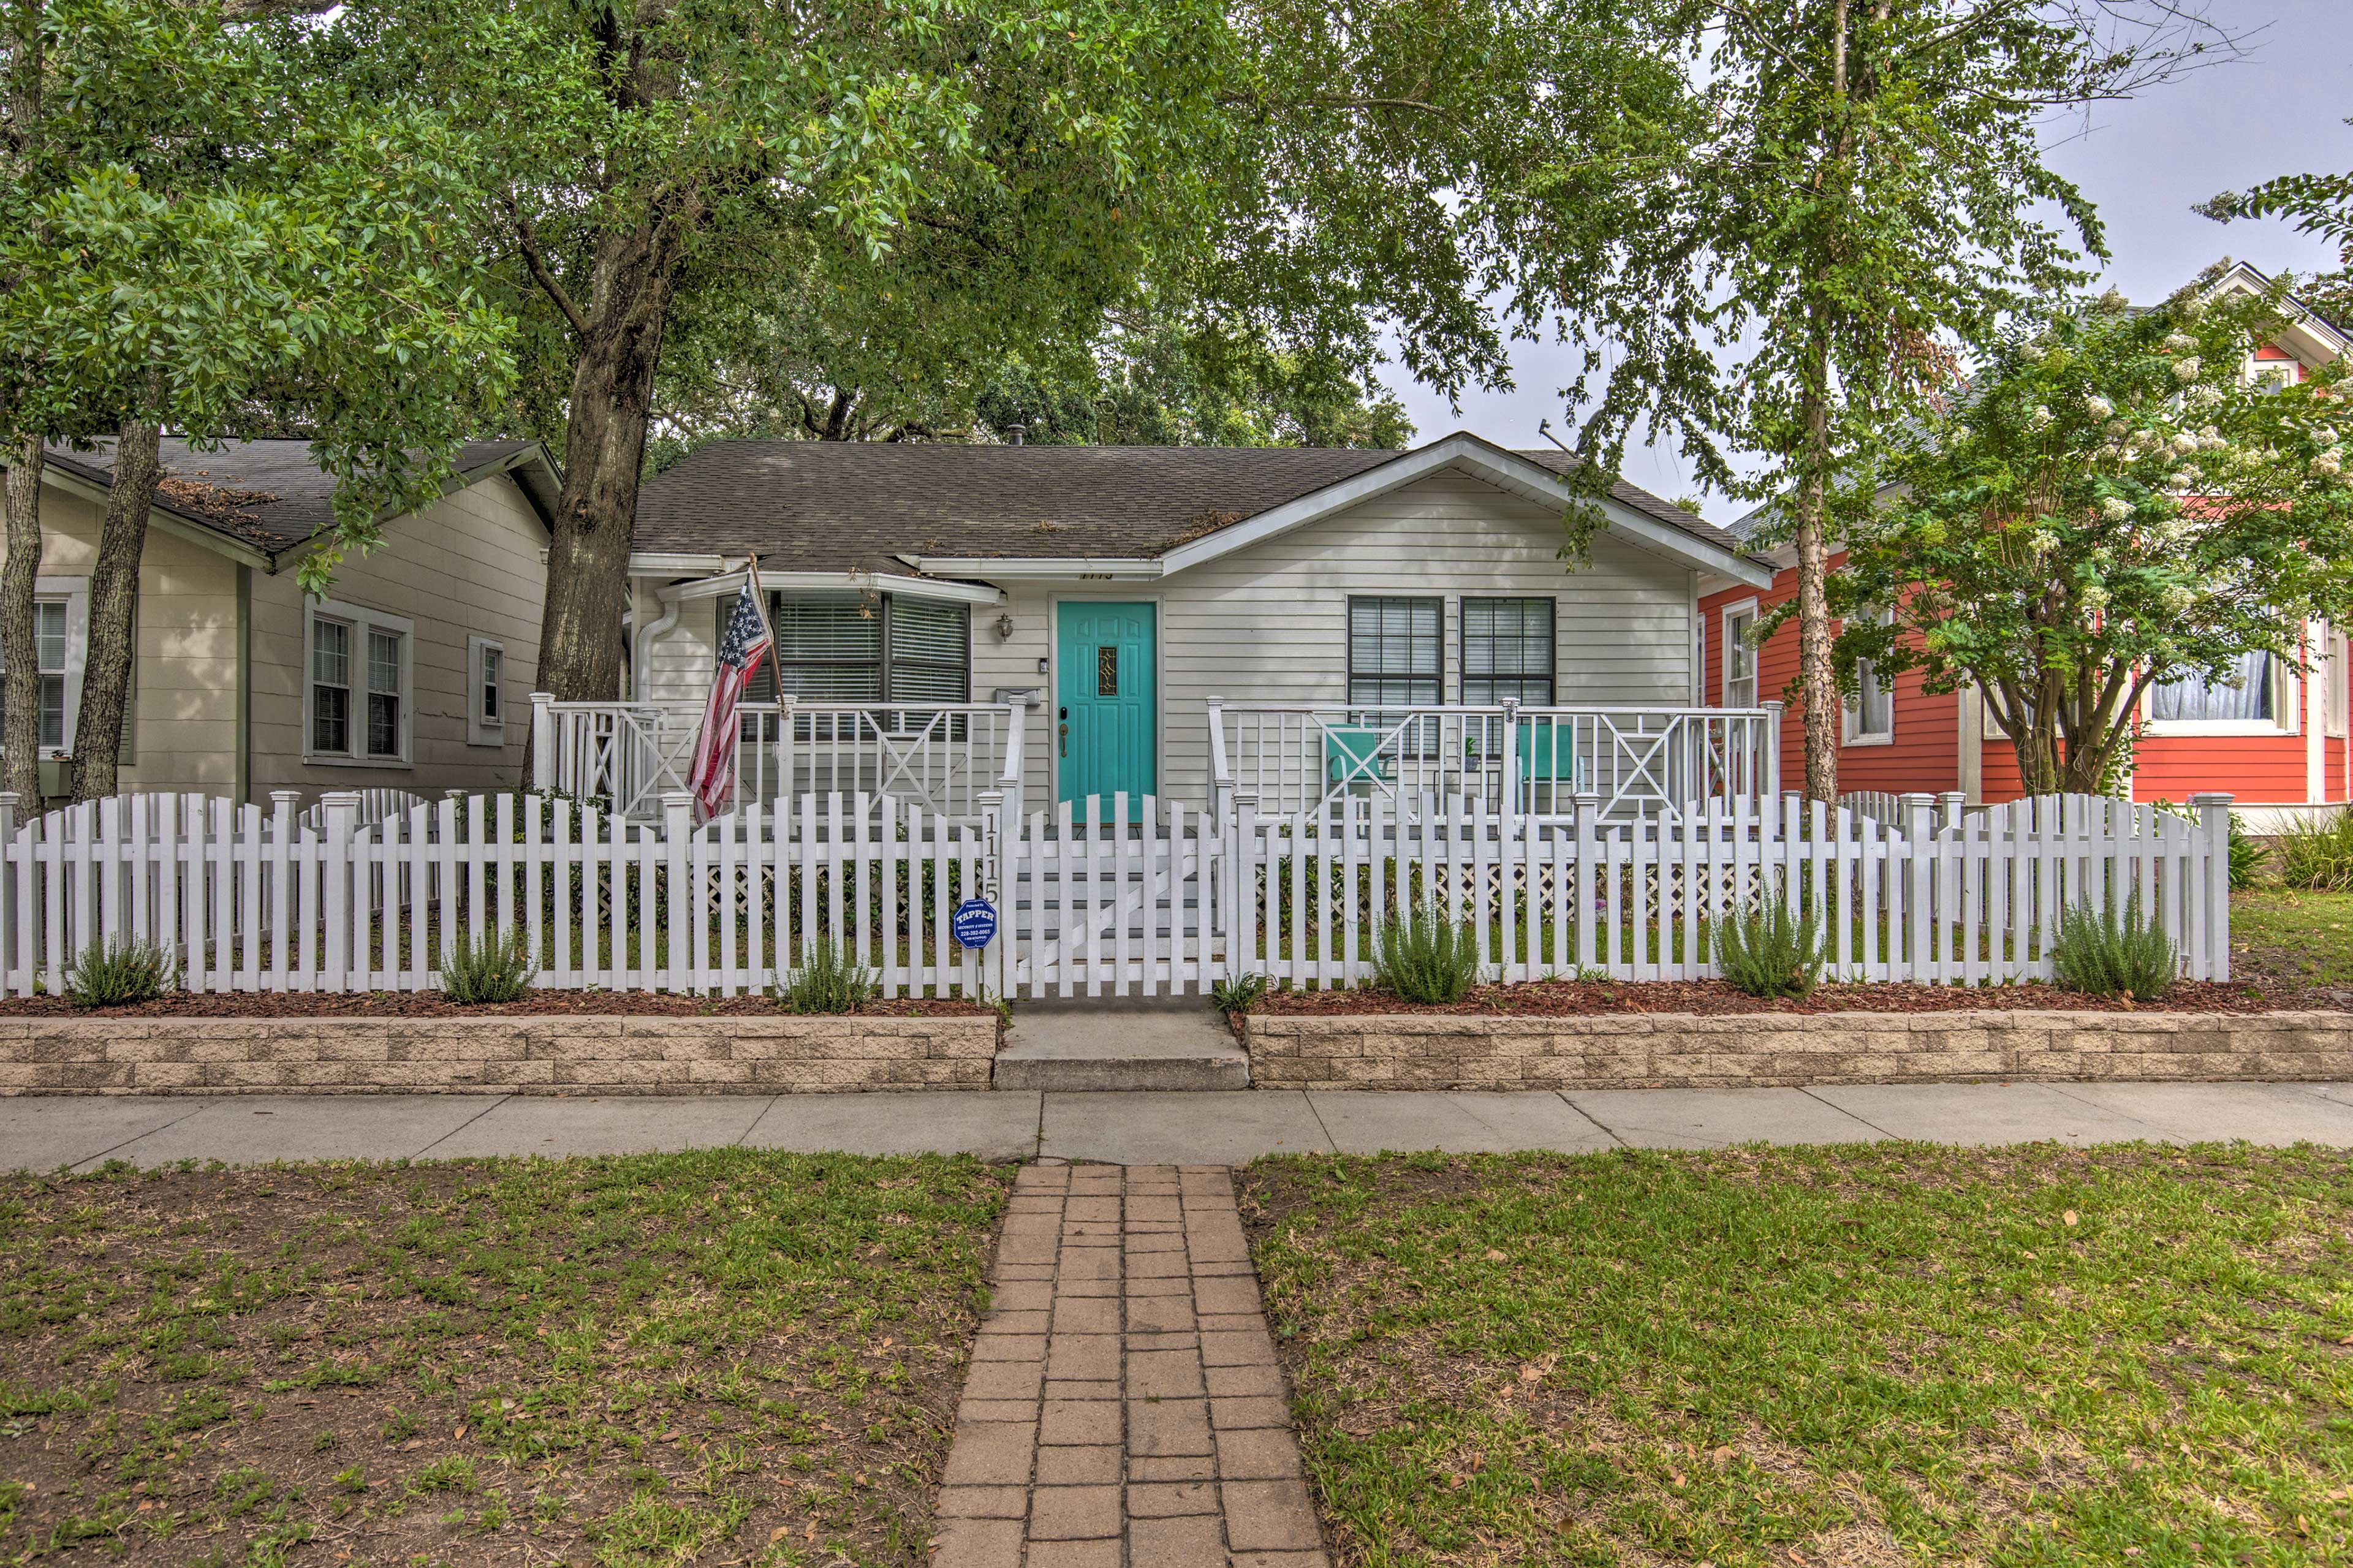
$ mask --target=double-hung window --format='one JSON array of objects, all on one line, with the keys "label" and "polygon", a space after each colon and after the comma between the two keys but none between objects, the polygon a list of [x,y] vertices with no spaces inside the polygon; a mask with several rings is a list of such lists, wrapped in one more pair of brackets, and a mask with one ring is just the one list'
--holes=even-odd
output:
[{"label": "double-hung window", "polygon": [[504,744],[503,645],[497,640],[478,636],[469,638],[468,744],[477,746],[500,746]]},{"label": "double-hung window", "polygon": [[[970,629],[968,606],[892,595],[774,595],[771,613],[776,638],[773,663],[763,666],[746,697],[753,700],[774,701],[781,694],[817,703],[963,704],[970,700]],[[721,616],[732,613],[733,599],[722,602]]]},{"label": "double-hung window", "polygon": [[1443,600],[1435,597],[1355,596],[1348,599],[1348,700],[1351,707],[1394,707],[1433,706],[1441,702]]},{"label": "double-hung window", "polygon": [[333,602],[312,602],[306,617],[306,761],[326,764],[405,766],[411,761],[412,623],[404,618]]},{"label": "double-hung window", "polygon": [[1495,705],[1510,700],[1525,706],[1550,706],[1555,700],[1554,600],[1547,598],[1464,598],[1461,603],[1462,701],[1468,705]]},{"label": "double-hung window", "polygon": [[1758,611],[1754,600],[1724,611],[1722,647],[1722,702],[1725,708],[1755,708],[1758,702],[1757,651],[1748,639],[1757,622]]},{"label": "double-hung window", "polygon": [[[1857,688],[1844,704],[1844,744],[1865,745],[1891,743],[1894,738],[1892,687],[1889,678],[1870,658],[1857,661]],[[1877,626],[1891,625],[1892,612],[1882,610],[1872,618]]]},{"label": "double-hung window", "polygon": [[[72,749],[87,649],[87,578],[77,577],[40,577],[37,581],[33,616],[37,710],[37,748],[43,757],[66,754]],[[125,748],[118,759],[129,762],[128,742],[132,710],[129,693],[125,693]],[[0,714],[5,714],[5,682],[0,680]],[[130,686],[135,693],[136,668],[134,664]]]}]

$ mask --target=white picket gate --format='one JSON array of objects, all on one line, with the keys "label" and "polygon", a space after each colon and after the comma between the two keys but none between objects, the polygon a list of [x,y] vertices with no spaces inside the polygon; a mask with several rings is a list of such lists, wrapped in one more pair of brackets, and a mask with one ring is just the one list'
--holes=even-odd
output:
[{"label": "white picket gate", "polygon": [[[1978,984],[2050,975],[2050,940],[2063,908],[2138,900],[2179,944],[2190,979],[2229,977],[2227,796],[2193,797],[2198,821],[2099,797],[2057,795],[1968,813],[1907,795],[1879,815],[1801,802],[1717,798],[1672,814],[1609,820],[1588,794],[1567,820],[1502,810],[1483,796],[1335,796],[1312,811],[1261,819],[1249,792],[1224,791],[1213,810],[1118,795],[1022,816],[1011,793],[989,792],[976,822],[886,795],[835,793],[752,805],[697,827],[679,793],[652,822],[556,797],[505,795],[421,802],[364,826],[356,793],[332,794],[317,827],[280,791],[269,811],[200,795],[132,795],[76,805],[19,824],[0,795],[0,984],[13,995],[60,988],[66,970],[96,941],[156,942],[194,991],[428,990],[458,943],[523,938],[545,987],[744,994],[788,979],[824,940],[839,944],[891,996],[1137,996],[1206,993],[1219,978],[1252,972],[1302,988],[1364,984],[1385,918],[1426,904],[1473,927],[1487,972],[1513,981],[1594,970],[1627,980],[1712,976],[1718,925],[1751,900],[1772,898],[1816,913],[1830,934],[1831,973],[1841,978]],[[963,948],[950,928],[956,905],[976,895],[997,903],[999,932],[985,951]]]},{"label": "white picket gate", "polygon": [[1003,993],[1009,996],[1203,994],[1226,973],[1223,926],[1217,921],[1225,844],[1210,814],[1145,795],[1134,802],[1124,793],[1060,804],[1050,816],[1041,810],[1013,823],[1001,837],[998,882]]}]

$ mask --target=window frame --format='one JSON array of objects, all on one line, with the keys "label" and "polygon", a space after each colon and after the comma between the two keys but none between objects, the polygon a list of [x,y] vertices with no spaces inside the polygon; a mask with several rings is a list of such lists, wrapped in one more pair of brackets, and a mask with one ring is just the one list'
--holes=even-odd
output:
[{"label": "window frame", "polygon": [[2163,736],[2218,736],[2274,737],[2301,734],[2299,687],[2286,659],[2274,653],[2264,655],[2270,674],[2273,716],[2269,719],[2242,720],[2159,720],[2153,716],[2158,683],[2151,682],[2143,690],[2137,702],[2142,733]]},{"label": "window frame", "polygon": [[[876,595],[876,650],[872,659],[794,659],[795,667],[832,669],[874,669],[876,696],[871,699],[805,699],[816,707],[839,705],[922,711],[970,704],[975,670],[972,605],[886,592]],[[955,613],[960,622],[962,696],[955,698],[901,698],[892,696],[892,675],[900,663],[936,672],[950,668],[942,661],[920,658],[898,659],[892,651],[893,605],[901,597],[913,598],[929,605],[942,605]],[[769,589],[767,608],[773,626],[780,621],[783,605],[789,601],[855,604],[866,596],[854,591],[819,591],[800,593]],[[749,700],[781,703],[784,660],[780,638],[754,680],[767,694]],[[733,598],[721,599],[721,616],[732,614]]]},{"label": "window frame", "polygon": [[[1446,600],[1443,595],[1346,595],[1344,608],[1344,678],[1346,706],[1353,710],[1388,711],[1401,708],[1443,706],[1445,701]],[[1428,672],[1414,668],[1404,672],[1373,671],[1360,674],[1355,661],[1355,613],[1359,605],[1435,605],[1438,620],[1436,634],[1430,643],[1436,665]],[[1435,689],[1427,700],[1409,698],[1395,700],[1385,698],[1359,700],[1355,691],[1359,679],[1390,681],[1430,681]]]},{"label": "window frame", "polygon": [[[1457,635],[1460,668],[1457,687],[1463,706],[1501,706],[1502,699],[1475,703],[1468,689],[1473,679],[1525,683],[1540,679],[1525,674],[1501,675],[1492,671],[1482,677],[1472,675],[1470,645],[1470,608],[1475,605],[1542,605],[1545,608],[1546,627],[1543,644],[1546,658],[1545,673],[1540,678],[1547,695],[1539,702],[1524,697],[1515,700],[1524,707],[1547,708],[1558,704],[1558,618],[1556,595],[1463,595],[1458,605]],[[1443,690],[1443,650],[1441,646],[1440,682]],[[1444,610],[1441,605],[1441,645]],[[1514,640],[1526,642],[1524,636]],[[1350,652],[1353,658],[1353,636]]]},{"label": "window frame", "polygon": [[[1858,659],[1858,689],[1853,699],[1841,700],[1841,745],[1845,747],[1889,746],[1894,742],[1896,727],[1893,679],[1882,673],[1872,659]],[[1862,730],[1863,703],[1862,688],[1866,680],[1878,686],[1884,695],[1887,725],[1883,731]],[[1872,622],[1881,626],[1892,625],[1892,610],[1883,609],[1873,614]]]},{"label": "window frame", "polygon": [[[41,673],[59,676],[61,694],[61,745],[37,748],[41,761],[58,761],[71,758],[78,727],[79,701],[88,653],[88,576],[40,575],[35,579],[34,603],[61,604],[65,608],[63,668]],[[125,725],[127,732],[133,710],[137,674],[135,618],[132,690],[126,693]],[[118,760],[127,764],[132,760],[127,735]]]},{"label": "window frame", "polygon": [[[1762,615],[1759,601],[1754,596],[1720,607],[1718,622],[1722,661],[1719,671],[1719,702],[1724,709],[1755,709],[1761,705],[1761,649],[1745,646],[1745,640],[1734,635],[1733,621],[1744,617],[1753,626]],[[1748,665],[1746,679],[1750,699],[1745,702],[1734,701],[1733,661],[1736,648],[1743,650]]]},{"label": "window frame", "polygon": [[[468,706],[467,743],[470,746],[498,747],[506,744],[506,700],[504,693],[505,650],[502,639],[477,635],[469,637],[467,699]],[[487,717],[483,710],[483,696],[494,689],[497,695],[498,717]],[[497,672],[494,680],[489,671],[494,659]]]},{"label": "window frame", "polygon": [[2323,725],[2325,738],[2343,739],[2353,730],[2353,702],[2348,702],[2348,687],[2353,685],[2353,671],[2348,671],[2348,645],[2345,633],[2326,623],[2316,623],[2324,647]]},{"label": "window frame", "polygon": [[[409,618],[344,602],[305,597],[304,605],[301,668],[301,759],[306,765],[401,770],[413,769],[417,698],[415,680],[416,626]],[[323,751],[315,746],[316,629],[322,619],[346,626],[352,631],[348,689],[353,698],[346,721],[348,750],[339,752]],[[371,694],[371,636],[380,632],[398,637],[399,751],[396,755],[372,754],[365,749],[369,721],[367,697]]]}]

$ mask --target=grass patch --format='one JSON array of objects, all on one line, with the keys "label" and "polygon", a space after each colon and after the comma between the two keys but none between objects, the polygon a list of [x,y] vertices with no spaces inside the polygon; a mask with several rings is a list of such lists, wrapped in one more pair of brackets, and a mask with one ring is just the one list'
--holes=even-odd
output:
[{"label": "grass patch", "polygon": [[2234,978],[2328,988],[2353,988],[2353,893],[2316,892],[2268,887],[2232,896],[2232,938]]},{"label": "grass patch", "polygon": [[1886,1144],[1866,1148],[1553,1156],[1272,1159],[1246,1173],[1243,1201],[1277,1337],[1293,1379],[1306,1464],[1345,1562],[1366,1564],[2125,1564],[2144,1568],[2347,1562],[2353,1549],[2353,1159],[2340,1152],[2236,1148],[1962,1151]]},{"label": "grass patch", "polygon": [[1006,1174],[973,1160],[815,1157],[724,1150],[628,1158],[136,1173],[121,1166],[78,1178],[0,1177],[0,1563],[36,1560],[85,1543],[221,1563],[333,1561],[920,1564]]}]

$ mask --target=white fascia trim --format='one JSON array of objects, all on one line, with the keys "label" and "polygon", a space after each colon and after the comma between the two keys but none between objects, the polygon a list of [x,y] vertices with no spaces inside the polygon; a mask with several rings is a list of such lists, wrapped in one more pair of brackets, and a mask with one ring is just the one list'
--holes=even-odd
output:
[{"label": "white fascia trim", "polygon": [[[992,585],[944,582],[924,578],[879,573],[762,572],[759,578],[763,588],[790,592],[864,591],[889,593],[907,597],[973,605],[995,605],[1004,598],[1003,591]],[[741,568],[691,582],[656,588],[656,597],[667,605],[693,600],[723,597],[741,591],[745,574]]]},{"label": "white fascia trim", "polygon": [[948,575],[974,575],[1011,580],[1155,580],[1173,569],[1160,560],[1135,558],[974,558],[903,555],[897,557],[914,570]]},{"label": "white fascia trim", "polygon": [[[1172,549],[1160,558],[1163,574],[1172,574],[1221,556],[1369,500],[1449,468],[1458,468],[1501,489],[1544,506],[1563,506],[1570,497],[1565,483],[1550,470],[1463,433],[1457,433],[1197,541]],[[1646,549],[1683,564],[1760,588],[1770,587],[1771,573],[1737,553],[1716,547],[1605,497],[1598,500],[1610,531]]]},{"label": "white fascia trim", "polygon": [[[2294,313],[2288,331],[2308,335],[2331,361],[2353,345],[2353,340],[2316,314],[2291,294],[2285,301]],[[2269,289],[2274,279],[2245,262],[2237,262],[2210,289],[2206,297],[2211,299],[2235,285],[2258,293]]]},{"label": "white fascia trim", "polygon": [[632,552],[628,567],[628,574],[638,576],[681,576],[722,572],[729,568],[729,559],[722,554],[707,552]]}]

